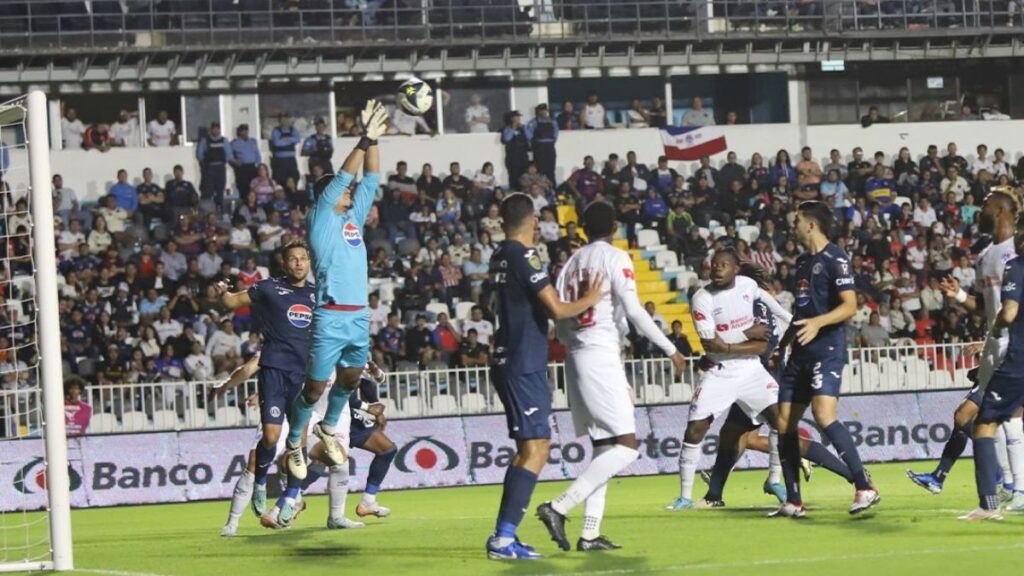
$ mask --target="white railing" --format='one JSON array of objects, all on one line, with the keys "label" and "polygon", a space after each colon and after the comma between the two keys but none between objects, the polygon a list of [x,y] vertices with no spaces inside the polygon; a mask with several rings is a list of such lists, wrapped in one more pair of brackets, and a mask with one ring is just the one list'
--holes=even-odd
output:
[{"label": "white railing", "polygon": [[[84,399],[92,405],[93,413],[89,434],[254,426],[260,421],[257,407],[247,405],[246,400],[256,392],[256,381],[249,381],[222,397],[211,397],[211,392],[220,382],[185,382],[89,386]],[[917,345],[908,340],[882,348],[862,348],[849,350],[849,362],[843,371],[843,392],[848,394],[952,389],[970,387],[966,373],[976,362],[963,354],[964,344]],[[490,381],[489,367],[394,372],[390,376],[379,392],[391,419],[476,414],[502,413],[502,406]],[[671,364],[667,358],[625,361],[627,378],[635,391],[636,403],[642,405],[690,402],[697,380],[695,358],[690,358],[682,378],[673,377]],[[25,420],[30,403],[37,401],[36,390],[0,392],[0,416],[3,420],[2,434],[11,437],[13,431],[35,428],[39,423]],[[554,408],[568,409],[564,364],[553,364],[549,366]]]}]

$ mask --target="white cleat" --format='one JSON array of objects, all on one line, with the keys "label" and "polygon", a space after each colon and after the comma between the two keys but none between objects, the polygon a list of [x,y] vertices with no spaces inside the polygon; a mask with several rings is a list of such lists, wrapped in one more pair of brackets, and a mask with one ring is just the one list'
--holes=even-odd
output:
[{"label": "white cleat", "polygon": [[337,518],[329,517],[325,526],[329,529],[357,529],[366,527],[365,523],[351,520],[346,517]]},{"label": "white cleat", "polygon": [[286,454],[285,454],[288,473],[300,480],[306,479],[307,474],[307,466],[304,453],[301,444],[293,447],[290,443],[287,443]]},{"label": "white cleat", "polygon": [[235,537],[237,534],[238,524],[227,523],[222,529],[219,536],[226,537]]},{"label": "white cleat", "polygon": [[323,445],[324,449],[324,459],[328,460],[332,465],[336,465],[343,464],[347,459],[345,452],[340,443],[337,439],[334,434],[331,434],[324,430],[322,422],[313,427],[312,432],[320,441]]},{"label": "white cleat", "polygon": [[768,518],[775,518],[782,517],[798,519],[806,517],[806,512],[803,505],[797,505],[789,502],[785,502],[774,511],[768,514]]},{"label": "white cleat", "polygon": [[391,510],[376,503],[369,505],[360,502],[355,511],[358,517],[374,516],[381,518],[387,517],[391,514]]},{"label": "white cleat", "polygon": [[1006,505],[1005,510],[1008,512],[1019,512],[1024,511],[1024,492],[1014,491],[1010,502]]},{"label": "white cleat", "polygon": [[859,490],[856,492],[854,500],[849,510],[850,515],[857,514],[867,510],[880,502],[881,498],[876,489],[869,489],[867,490]]},{"label": "white cleat", "polygon": [[965,515],[958,517],[958,520],[967,521],[1002,521],[1005,519],[998,509],[993,510],[989,510],[982,508],[978,508],[973,511]]}]

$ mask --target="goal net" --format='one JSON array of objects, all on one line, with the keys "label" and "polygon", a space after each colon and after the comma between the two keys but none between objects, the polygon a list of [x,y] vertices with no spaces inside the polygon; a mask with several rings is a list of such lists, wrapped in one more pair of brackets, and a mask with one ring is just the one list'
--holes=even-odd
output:
[{"label": "goal net", "polygon": [[0,250],[0,572],[35,570],[70,570],[72,566],[67,445],[65,434],[62,363],[57,303],[57,279],[52,201],[51,197],[46,95],[34,93],[0,104]]}]

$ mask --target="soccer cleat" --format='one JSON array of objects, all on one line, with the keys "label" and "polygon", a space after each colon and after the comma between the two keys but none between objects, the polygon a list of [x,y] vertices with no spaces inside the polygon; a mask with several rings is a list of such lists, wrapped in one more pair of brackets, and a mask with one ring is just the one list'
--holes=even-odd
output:
[{"label": "soccer cleat", "polygon": [[287,472],[299,480],[305,479],[307,475],[307,466],[304,452],[302,448],[301,444],[293,447],[288,441],[285,455]]},{"label": "soccer cleat", "polygon": [[768,514],[768,518],[774,518],[785,517],[797,519],[804,518],[806,517],[806,512],[803,504],[797,505],[787,501],[781,504],[778,509]]},{"label": "soccer cleat", "polygon": [[851,515],[860,513],[867,510],[880,502],[881,498],[877,490],[873,489],[861,490],[856,491],[854,500],[849,510]]},{"label": "soccer cleat", "polygon": [[692,500],[681,497],[675,499],[673,503],[665,507],[665,510],[670,511],[677,511],[690,509],[694,509],[694,504]]},{"label": "soccer cleat", "polygon": [[381,518],[387,517],[391,514],[391,510],[389,508],[381,506],[375,502],[371,505],[368,505],[360,502],[355,511],[358,517],[374,516]]},{"label": "soccer cleat", "polygon": [[967,514],[958,517],[959,520],[966,521],[1002,521],[1005,519],[998,509],[992,510],[982,508],[978,508]]},{"label": "soccer cleat", "polygon": [[538,518],[543,523],[552,539],[562,550],[569,551],[571,547],[567,539],[565,529],[566,517],[556,511],[552,506],[550,502],[545,502],[536,508],[536,514]]},{"label": "soccer cleat", "polygon": [[908,478],[917,485],[927,490],[932,494],[937,495],[941,493],[943,488],[943,482],[935,478],[934,474],[928,473],[923,473],[919,474],[908,469],[906,472]]},{"label": "soccer cleat", "polygon": [[763,485],[763,490],[765,494],[772,495],[776,497],[780,504],[784,503],[786,501],[787,495],[786,487],[780,483],[772,483],[768,480],[766,480]]},{"label": "soccer cleat", "polygon": [[615,550],[623,548],[619,545],[615,544],[602,535],[590,540],[583,539],[582,537],[578,539],[576,547],[577,551],[585,552],[590,551],[600,551]]},{"label": "soccer cleat", "polygon": [[496,536],[492,536],[488,541],[486,547],[488,558],[494,560],[535,560],[542,559],[544,556],[536,552],[530,547],[520,542],[517,538],[507,546],[500,547],[496,544],[498,540]]},{"label": "soccer cleat", "polygon": [[261,525],[266,528],[273,529],[279,529],[286,528],[278,522],[280,508],[276,505],[260,517]]},{"label": "soccer cleat", "polygon": [[321,442],[324,448],[323,458],[331,464],[336,465],[343,464],[346,460],[346,455],[340,443],[334,435],[327,432],[323,427],[322,422],[313,427],[312,432]]},{"label": "soccer cleat", "polygon": [[710,485],[711,480],[712,476],[712,470],[700,470],[697,474],[706,485]]},{"label": "soccer cleat", "polygon": [[254,487],[251,499],[251,508],[257,518],[261,518],[265,514],[267,505],[267,492],[266,485],[261,485],[257,484]]},{"label": "soccer cleat", "polygon": [[237,524],[227,523],[222,529],[219,536],[226,537],[232,537],[236,536],[238,527]]},{"label": "soccer cleat", "polygon": [[346,517],[337,518],[329,517],[325,526],[329,529],[354,529],[363,528],[367,525],[361,522],[351,520]]},{"label": "soccer cleat", "polygon": [[721,508],[725,507],[724,501],[720,500],[710,500],[703,498],[693,502],[693,509],[704,509]]},{"label": "soccer cleat", "polygon": [[1012,497],[1005,510],[1009,512],[1019,512],[1024,511],[1024,492],[1018,491],[1013,491]]},{"label": "soccer cleat", "polygon": [[1007,504],[1011,502],[1013,498],[1014,494],[1014,484],[1000,484],[998,488],[998,494],[1001,504]]},{"label": "soccer cleat", "polygon": [[809,460],[805,458],[801,458],[801,469],[805,482],[810,482],[814,471],[813,465]]},{"label": "soccer cleat", "polygon": [[278,525],[283,528],[288,528],[292,526],[297,518],[306,508],[306,504],[304,500],[300,499],[293,500],[285,498],[280,506],[276,519]]}]

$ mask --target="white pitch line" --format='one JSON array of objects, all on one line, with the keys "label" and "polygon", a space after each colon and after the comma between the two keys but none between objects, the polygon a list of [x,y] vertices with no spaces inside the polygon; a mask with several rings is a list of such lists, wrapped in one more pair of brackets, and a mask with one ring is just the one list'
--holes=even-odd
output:
[{"label": "white pitch line", "polygon": [[943,554],[986,552],[1024,549],[1024,543],[999,546],[981,547],[928,549],[912,551],[894,551],[872,554],[801,558],[768,559],[726,563],[705,563],[652,567],[627,568],[579,572],[569,572],[541,573],[537,576],[604,576],[669,572],[676,572],[688,570],[718,570],[765,566],[780,566],[845,561],[869,560],[911,556],[925,556]]},{"label": "white pitch line", "polygon": [[103,569],[86,569],[78,568],[73,571],[76,572],[101,575],[102,576],[169,576],[169,575],[144,572],[139,572],[119,570]]}]

